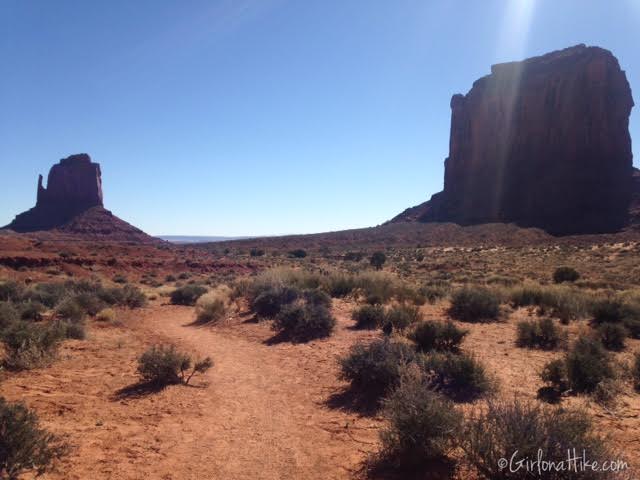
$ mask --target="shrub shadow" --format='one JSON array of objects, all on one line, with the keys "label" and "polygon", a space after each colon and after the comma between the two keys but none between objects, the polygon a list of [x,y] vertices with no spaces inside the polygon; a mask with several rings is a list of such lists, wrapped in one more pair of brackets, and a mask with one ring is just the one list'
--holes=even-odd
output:
[{"label": "shrub shadow", "polygon": [[113,400],[133,399],[142,398],[162,391],[167,385],[150,382],[138,382],[117,390],[113,396]]},{"label": "shrub shadow", "polygon": [[339,391],[331,394],[328,399],[324,402],[327,407],[331,409],[344,411],[358,414],[362,416],[371,417],[376,415],[380,409],[381,405],[377,398],[370,398],[373,397],[351,387],[347,387]]},{"label": "shrub shadow", "polygon": [[455,461],[445,457],[432,460],[422,465],[412,468],[399,468],[396,462],[381,455],[374,455],[367,460],[361,473],[362,478],[380,480],[449,480],[455,477],[457,465]]}]

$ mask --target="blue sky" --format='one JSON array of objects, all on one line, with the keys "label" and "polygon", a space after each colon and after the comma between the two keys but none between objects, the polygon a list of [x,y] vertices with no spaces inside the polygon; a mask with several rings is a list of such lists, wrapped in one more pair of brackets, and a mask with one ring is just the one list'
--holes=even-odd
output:
[{"label": "blue sky", "polygon": [[[0,1],[0,162],[0,226],[35,203],[37,175],[68,154],[86,152],[102,165],[106,208],[151,234],[252,235],[316,232],[377,225],[442,189],[443,162],[448,150],[451,94],[468,92],[474,80],[490,72],[490,64],[522,58],[581,43],[609,48],[618,57],[640,104],[640,0],[387,0],[174,0],[111,0],[107,2],[6,0]],[[630,121],[632,139],[640,140],[640,116],[635,108]]]}]

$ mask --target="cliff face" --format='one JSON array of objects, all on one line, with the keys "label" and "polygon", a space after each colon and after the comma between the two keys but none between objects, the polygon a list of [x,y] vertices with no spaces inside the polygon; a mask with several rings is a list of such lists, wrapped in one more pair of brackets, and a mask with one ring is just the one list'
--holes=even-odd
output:
[{"label": "cliff face", "polygon": [[50,169],[46,189],[42,184],[42,174],[38,179],[36,206],[16,216],[13,222],[6,227],[17,232],[31,232],[47,230],[55,230],[62,233],[71,234],[93,239],[106,239],[120,241],[148,242],[154,240],[150,236],[115,216],[109,211],[103,208],[103,197],[100,164],[92,162],[88,154],[76,154],[61,160]]},{"label": "cliff face", "polygon": [[632,184],[632,155],[628,121],[633,102],[629,84],[615,57],[601,48],[580,45],[523,61],[494,65],[491,74],[476,81],[467,95],[454,95],[451,101],[452,110],[449,157],[445,161],[444,189],[425,204],[407,210],[393,221],[426,221],[453,222],[463,225],[497,222],[514,223],[526,227],[538,227],[554,234],[568,234],[614,232],[627,224]]},{"label": "cliff face", "polygon": [[51,168],[48,177],[47,188],[42,187],[42,175],[39,175],[36,207],[45,207],[49,205],[55,205],[65,208],[71,205],[75,208],[84,210],[96,206],[103,206],[103,198],[100,165],[92,162],[88,154],[76,154],[63,159]]}]

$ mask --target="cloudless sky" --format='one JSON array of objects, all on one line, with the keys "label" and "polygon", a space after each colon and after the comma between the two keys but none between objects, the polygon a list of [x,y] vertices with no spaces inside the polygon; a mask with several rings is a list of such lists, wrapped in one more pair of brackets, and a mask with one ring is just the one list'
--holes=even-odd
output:
[{"label": "cloudless sky", "polygon": [[[256,235],[316,232],[377,225],[443,188],[443,162],[448,152],[451,94],[467,92],[475,79],[490,73],[490,64],[515,60],[582,43],[606,47],[617,56],[640,103],[640,0],[135,0],[0,0],[0,227],[35,204],[37,173],[47,174],[51,165],[69,154],[85,152],[102,165],[105,205],[115,214],[152,234],[219,235]],[[635,106],[630,125],[632,139],[640,140],[640,117]]]}]

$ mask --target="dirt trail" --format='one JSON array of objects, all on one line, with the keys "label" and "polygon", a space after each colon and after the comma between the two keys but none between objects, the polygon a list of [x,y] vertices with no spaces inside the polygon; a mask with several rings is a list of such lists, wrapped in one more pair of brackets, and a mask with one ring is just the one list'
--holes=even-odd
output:
[{"label": "dirt trail", "polygon": [[[190,326],[193,316],[193,309],[163,306],[142,322],[139,326],[171,339],[183,347],[188,347],[202,356],[209,355],[215,360],[215,367],[207,374],[209,384],[202,392],[199,404],[205,416],[191,418],[180,426],[184,432],[194,432],[182,439],[167,462],[182,458],[187,471],[180,478],[270,479],[295,478],[353,478],[366,453],[376,449],[375,421],[328,407],[325,402],[336,390],[336,358],[353,340],[355,334],[340,324],[334,338],[304,345],[279,344],[267,345],[255,338],[237,336],[237,332]],[[247,325],[257,331],[258,338],[272,336],[265,325]]]}]

